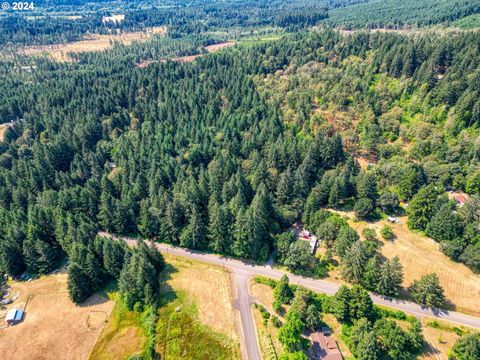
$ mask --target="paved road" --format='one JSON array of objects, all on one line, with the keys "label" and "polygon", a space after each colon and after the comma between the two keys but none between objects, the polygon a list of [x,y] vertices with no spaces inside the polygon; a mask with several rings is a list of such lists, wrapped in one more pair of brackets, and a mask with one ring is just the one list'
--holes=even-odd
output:
[{"label": "paved road", "polygon": [[[259,275],[275,279],[279,279],[285,272],[274,269],[269,266],[251,264],[238,260],[206,253],[203,253],[181,248],[175,247],[165,244],[155,243],[156,247],[163,252],[186,257],[213,264],[222,265],[232,270],[233,272],[242,271],[252,276]],[[407,301],[388,298],[371,294],[372,299],[375,304],[382,305],[395,309],[401,310],[418,317],[432,317],[475,328],[480,328],[480,318],[456,312],[425,308],[417,304]],[[335,293],[338,289],[340,285],[323,280],[314,279],[287,273],[291,283],[300,284],[314,291],[331,295]],[[133,244],[136,242],[132,239],[122,238],[124,240]]]},{"label": "paved road", "polygon": [[252,298],[249,296],[248,289],[248,284],[251,274],[247,272],[239,271],[234,271],[235,275],[237,294],[237,298],[234,305],[239,310],[240,314],[245,351],[243,355],[244,359],[249,360],[262,360],[259,350],[258,340],[251,307],[254,302]]}]

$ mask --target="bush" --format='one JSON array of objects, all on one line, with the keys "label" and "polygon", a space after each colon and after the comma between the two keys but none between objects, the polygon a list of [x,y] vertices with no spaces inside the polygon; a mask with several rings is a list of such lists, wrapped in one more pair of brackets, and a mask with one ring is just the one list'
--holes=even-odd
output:
[{"label": "bush", "polygon": [[377,314],[377,318],[392,318],[398,320],[407,320],[407,316],[404,311],[398,310],[393,310],[381,307],[375,306],[375,309]]},{"label": "bush", "polygon": [[281,321],[277,316],[273,315],[272,317],[271,315],[271,321],[273,326],[277,328],[280,328],[282,326],[282,322]]},{"label": "bush", "polygon": [[382,210],[386,213],[394,213],[395,211],[399,206],[399,200],[397,195],[393,193],[385,192],[380,196],[379,203]]},{"label": "bush", "polygon": [[390,226],[386,225],[385,224],[381,230],[381,234],[384,239],[389,241],[393,239],[394,238],[394,234],[392,229]]},{"label": "bush", "polygon": [[274,300],[273,304],[272,305],[273,309],[276,313],[280,313],[279,314],[283,312],[283,310],[282,303],[278,300]]},{"label": "bush", "polygon": [[275,281],[271,279],[259,276],[256,276],[254,279],[255,282],[259,284],[263,284],[268,286],[272,288],[273,290],[276,286],[276,281]]},{"label": "bush", "polygon": [[259,310],[261,315],[264,320],[268,320],[270,318],[270,314],[262,305],[256,304],[255,303],[255,308]]}]

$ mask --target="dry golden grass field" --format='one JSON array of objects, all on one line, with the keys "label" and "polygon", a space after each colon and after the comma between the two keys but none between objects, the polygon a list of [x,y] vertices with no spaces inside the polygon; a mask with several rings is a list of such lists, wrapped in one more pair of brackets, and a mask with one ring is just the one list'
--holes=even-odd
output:
[{"label": "dry golden grass field", "polygon": [[156,34],[163,34],[167,31],[165,27],[153,27],[146,31],[130,32],[120,34],[104,35],[95,34],[85,38],[84,40],[61,44],[51,45],[30,46],[19,50],[24,54],[29,56],[36,55],[40,55],[44,54],[57,61],[72,61],[70,53],[88,52],[99,51],[111,48],[115,42],[121,43],[127,45],[135,41],[146,41]]},{"label": "dry golden grass field", "polygon": [[[117,302],[108,320],[108,324],[104,328],[90,354],[88,359],[95,360],[109,360],[126,359],[132,354],[142,352],[146,338],[137,313],[128,310],[123,306]],[[108,294],[116,302],[118,294]]]},{"label": "dry golden grass field", "polygon": [[19,292],[19,297],[9,308],[25,308],[25,316],[22,323],[0,330],[0,359],[19,360],[33,359],[38,360],[64,360],[83,360],[87,358],[89,353],[106,322],[113,307],[114,302],[95,294],[81,306],[77,306],[70,301],[66,288],[66,273],[54,274],[29,282],[11,282],[12,292]]},{"label": "dry golden grass field", "polygon": [[[272,351],[272,347],[276,355],[279,356],[283,351],[282,345],[278,339],[278,333],[279,329],[275,328],[270,321],[265,324],[259,310],[253,309],[254,319],[258,333],[259,346],[264,359],[269,359],[269,355]],[[256,283],[252,278],[249,284],[249,291],[250,295],[263,305],[270,314],[274,314],[280,318],[284,323],[284,318],[274,312],[272,305],[274,300],[273,291],[268,285]],[[284,306],[285,311],[288,311],[289,306]]]},{"label": "dry golden grass field", "polygon": [[200,321],[215,331],[222,333],[238,341],[236,322],[234,309],[232,305],[231,285],[229,279],[228,273],[219,267],[169,255],[165,256],[166,261],[177,270],[169,274],[170,279],[167,280],[168,285],[173,289],[182,291],[191,296],[197,307]]},{"label": "dry golden grass field", "polygon": [[463,331],[464,334],[474,332],[477,330],[466,327],[435,319],[429,318],[422,318],[423,331],[425,342],[424,353],[418,358],[421,360],[448,360],[448,353],[460,336],[456,331]]},{"label": "dry golden grass field", "polygon": [[[480,278],[464,265],[454,262],[441,252],[438,244],[431,239],[408,230],[406,223],[408,217],[400,217],[401,224],[392,224],[385,220],[369,223],[363,221],[355,222],[353,213],[335,211],[339,214],[348,217],[350,225],[360,233],[365,227],[370,227],[376,230],[378,238],[382,241],[383,245],[380,249],[381,253],[387,258],[399,257],[404,269],[404,286],[410,285],[412,281],[426,274],[434,272],[438,275],[441,284],[444,288],[447,299],[454,304],[456,310],[480,316]],[[396,238],[392,241],[386,241],[381,238],[380,229],[387,224],[392,228]]]},{"label": "dry golden grass field", "polygon": [[[229,274],[219,267],[165,254],[167,267],[163,274],[165,282],[160,296],[165,303],[159,307],[159,319],[157,345],[157,350],[161,355],[175,358],[177,351],[184,354],[184,358],[200,359],[201,352],[193,352],[190,346],[204,349],[209,347],[216,350],[224,346],[222,354],[231,351],[230,359],[237,359],[239,355],[239,340],[236,328],[236,320],[230,290]],[[143,351],[146,338],[142,326],[142,321],[138,313],[129,311],[117,302],[106,326],[99,337],[90,355],[89,360],[110,360],[125,359],[130,355]],[[170,323],[171,318],[182,314],[189,317],[188,329],[180,325],[180,320],[176,323]],[[187,330],[198,336],[198,339],[188,340],[188,345],[184,344],[182,332]],[[166,334],[169,344],[176,342],[167,349],[164,348],[164,324],[168,324]],[[118,293],[109,293],[109,297],[116,300]],[[176,312],[177,307],[180,311]]]}]

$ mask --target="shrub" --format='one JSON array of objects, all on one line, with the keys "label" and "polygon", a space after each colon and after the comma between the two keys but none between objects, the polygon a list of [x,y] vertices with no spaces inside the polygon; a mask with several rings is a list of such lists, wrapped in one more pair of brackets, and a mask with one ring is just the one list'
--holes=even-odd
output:
[{"label": "shrub", "polygon": [[386,240],[391,240],[394,238],[394,234],[392,229],[390,226],[386,225],[385,224],[381,230],[381,233],[382,237]]},{"label": "shrub", "polygon": [[273,326],[277,328],[280,328],[282,326],[282,322],[281,321],[277,316],[273,315],[272,317],[271,315],[271,321]]}]

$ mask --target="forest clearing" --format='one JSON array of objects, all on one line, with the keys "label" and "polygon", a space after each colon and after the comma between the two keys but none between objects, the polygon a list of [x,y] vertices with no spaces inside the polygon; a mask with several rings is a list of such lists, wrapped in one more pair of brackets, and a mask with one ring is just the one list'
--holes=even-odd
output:
[{"label": "forest clearing", "polygon": [[[410,231],[407,227],[407,217],[399,217],[400,224],[393,224],[384,219],[375,222],[355,221],[353,212],[331,210],[348,218],[348,223],[360,234],[364,228],[370,227],[376,230],[379,239],[382,243],[380,250],[381,254],[389,259],[398,256],[403,266],[404,272],[404,280],[403,284],[406,288],[415,280],[422,276],[433,272],[437,274],[444,289],[447,300],[455,306],[455,310],[476,315],[480,314],[480,277],[474,274],[471,270],[461,263],[454,262],[441,252],[438,244],[431,239],[418,233]],[[392,229],[395,237],[392,242],[384,240],[380,235],[380,231],[384,225],[389,225]]]},{"label": "forest clearing", "polygon": [[[218,267],[178,257],[166,255],[165,259],[167,264],[162,276],[161,304],[158,309],[157,335],[155,340],[158,353],[174,358],[177,351],[182,351],[182,358],[202,358],[239,359],[239,343],[234,312],[230,290],[230,286],[228,273]],[[115,308],[89,357],[91,359],[112,360],[122,358],[142,351],[145,345],[146,338],[143,332],[141,319],[143,315],[126,309],[121,302],[117,301]],[[108,295],[113,299],[117,299],[118,293],[113,292]],[[196,338],[195,343],[191,343],[191,338]]]},{"label": "forest clearing", "polygon": [[96,34],[86,35],[83,40],[60,44],[50,45],[29,46],[19,50],[19,52],[27,56],[46,55],[53,60],[60,62],[69,62],[73,61],[70,55],[72,53],[101,51],[109,49],[113,47],[114,43],[119,43],[124,45],[128,45],[136,41],[142,42],[150,39],[155,35],[164,35],[167,30],[165,26],[156,26],[143,31],[128,32],[116,34],[104,35]]},{"label": "forest clearing", "polygon": [[166,284],[172,289],[182,291],[189,294],[198,309],[198,313],[200,322],[210,327],[214,330],[225,334],[234,339],[238,339],[231,293],[229,275],[225,270],[219,267],[174,256],[165,255],[166,262],[173,267],[176,271],[169,272]]},{"label": "forest clearing", "polygon": [[[69,359],[82,360],[87,358],[89,352],[103,328],[115,303],[97,294],[92,295],[86,302],[79,306],[75,305],[69,298],[66,285],[67,279],[66,271],[56,274],[47,276],[27,282],[11,282],[11,291],[20,295],[8,308],[25,308],[24,320],[17,325],[0,330],[0,359],[63,359],[65,354],[69,354]],[[21,346],[17,343],[21,338]],[[13,353],[12,348],[16,349]]]}]

